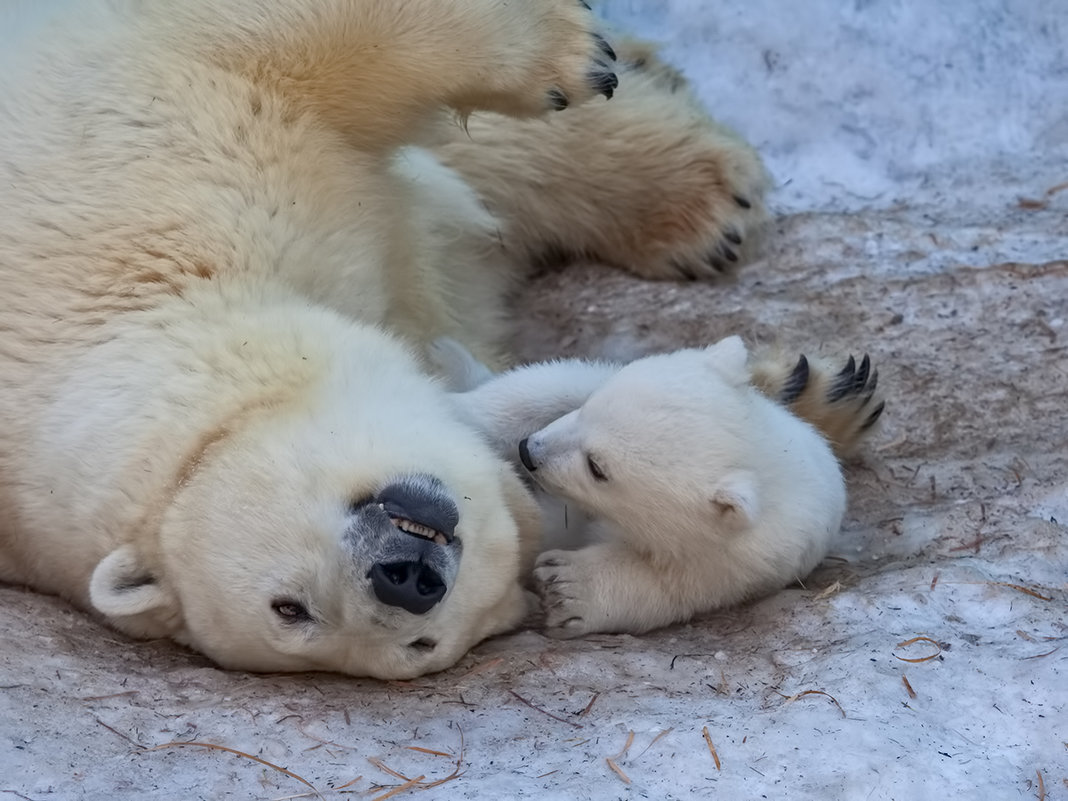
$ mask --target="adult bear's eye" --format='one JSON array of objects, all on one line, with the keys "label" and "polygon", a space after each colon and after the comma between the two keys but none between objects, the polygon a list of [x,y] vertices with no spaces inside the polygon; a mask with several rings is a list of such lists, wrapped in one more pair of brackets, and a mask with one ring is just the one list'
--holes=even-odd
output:
[{"label": "adult bear's eye", "polygon": [[591,455],[587,455],[587,463],[589,471],[596,481],[607,481],[608,478],[606,473]]},{"label": "adult bear's eye", "polygon": [[284,621],[288,623],[294,623],[311,621],[312,618],[306,607],[298,601],[287,598],[283,598],[272,601],[272,608],[276,615]]}]

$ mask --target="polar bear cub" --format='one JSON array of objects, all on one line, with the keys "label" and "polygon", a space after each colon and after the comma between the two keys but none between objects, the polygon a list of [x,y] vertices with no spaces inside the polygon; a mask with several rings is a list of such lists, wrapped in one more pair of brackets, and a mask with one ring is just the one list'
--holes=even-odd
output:
[{"label": "polar bear cub", "polygon": [[541,488],[594,516],[587,543],[575,550],[550,550],[540,555],[534,574],[551,634],[568,638],[594,632],[643,632],[778,589],[809,573],[823,557],[845,514],[846,494],[840,466],[827,442],[814,428],[756,390],[751,384],[746,347],[737,336],[711,346],[643,358],[624,367],[584,362],[556,362],[508,372],[467,394],[483,426],[492,428],[501,446],[508,431],[521,431],[539,416],[570,405],[571,409],[517,443],[521,463]]}]

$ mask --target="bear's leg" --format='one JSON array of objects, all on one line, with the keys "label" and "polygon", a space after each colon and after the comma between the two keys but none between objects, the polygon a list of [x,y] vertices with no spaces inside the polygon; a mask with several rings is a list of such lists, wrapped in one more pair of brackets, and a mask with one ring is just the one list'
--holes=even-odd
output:
[{"label": "bear's leg", "polygon": [[810,359],[803,355],[798,360],[775,352],[767,352],[751,358],[750,367],[753,385],[769,398],[781,403],[798,416],[813,425],[829,442],[836,456],[842,458],[850,456],[879,420],[886,403],[877,391],[878,375],[866,354],[859,362],[851,355],[841,367],[824,358]]},{"label": "bear's leg", "polygon": [[547,634],[567,638],[595,632],[620,632],[639,633],[688,619],[701,610],[677,591],[680,584],[688,584],[679,574],[687,568],[679,564],[678,570],[666,571],[659,569],[637,552],[620,542],[608,542],[573,550],[547,551],[539,556],[534,573],[536,587],[541,598]]},{"label": "bear's leg", "polygon": [[458,131],[435,152],[469,181],[503,223],[503,244],[528,263],[559,255],[588,255],[651,279],[706,279],[730,272],[750,256],[754,239],[766,219],[764,197],[771,181],[756,151],[737,136],[708,117],[679,74],[658,60],[649,46],[636,42],[619,42],[619,87],[612,100],[598,100],[542,120],[526,121],[485,114],[472,115],[465,131]]},{"label": "bear's leg", "polygon": [[431,359],[450,383],[464,382],[472,377],[481,382],[472,389],[452,395],[457,410],[466,420],[485,435],[499,453],[515,462],[519,459],[519,445],[522,440],[562,416],[582,406],[591,394],[620,369],[620,365],[574,359],[545,362],[519,367],[495,376],[479,372],[480,365],[457,342],[445,341],[436,343],[432,349]]},{"label": "bear's leg", "polygon": [[534,116],[587,101],[598,94],[611,94],[616,84],[609,45],[596,32],[596,21],[580,0],[371,0],[319,0],[297,3],[280,0],[191,0],[150,9],[169,41],[196,48],[202,58],[218,63],[312,111],[358,146],[371,149],[388,148],[418,140],[424,126],[445,105],[465,114],[480,109],[521,116]]}]

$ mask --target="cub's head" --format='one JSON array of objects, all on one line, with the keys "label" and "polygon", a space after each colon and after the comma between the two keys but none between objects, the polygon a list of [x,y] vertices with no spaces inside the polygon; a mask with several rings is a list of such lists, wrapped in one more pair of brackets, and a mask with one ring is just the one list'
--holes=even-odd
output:
[{"label": "cub's head", "polygon": [[684,525],[707,527],[710,523],[732,527],[744,526],[757,515],[757,479],[747,467],[746,448],[754,436],[753,403],[745,346],[737,336],[703,349],[692,349],[640,359],[624,367],[588,398],[584,405],[530,436],[520,444],[520,459],[536,482],[549,492],[570,499],[595,514],[626,526],[662,526],[665,519]]},{"label": "cub's head", "polygon": [[449,667],[479,640],[517,625],[528,611],[520,580],[524,537],[537,537],[538,510],[511,467],[489,451],[480,436],[452,417],[442,391],[410,368],[384,365],[373,375],[318,388],[310,403],[263,410],[214,435],[183,476],[162,517],[158,542],[143,550],[127,544],[101,561],[92,577],[91,602],[117,626],[134,634],[171,636],[206,654],[224,667],[257,671],[323,670],[383,678],[406,678]]}]

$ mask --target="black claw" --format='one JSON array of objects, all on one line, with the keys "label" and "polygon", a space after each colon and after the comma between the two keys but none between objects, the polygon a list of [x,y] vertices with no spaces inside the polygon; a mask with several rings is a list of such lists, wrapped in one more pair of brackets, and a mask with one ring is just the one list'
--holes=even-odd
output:
[{"label": "black claw", "polygon": [[582,6],[587,10],[592,10],[591,6],[584,0],[578,0],[578,3]]},{"label": "black claw", "polygon": [[855,374],[856,366],[854,357],[850,355],[845,366],[842,369],[836,377],[840,379],[851,378]]},{"label": "black claw", "polygon": [[548,96],[551,106],[555,110],[561,110],[566,109],[569,105],[569,100],[563,92],[557,89],[553,89],[548,92]]},{"label": "black claw", "polygon": [[870,361],[869,357],[866,353],[863,357],[854,377],[851,390],[855,395],[864,389],[868,379],[870,370]]},{"label": "black claw", "polygon": [[677,260],[673,260],[672,263],[673,268],[684,278],[689,281],[697,281],[697,276],[690,266]]},{"label": "black claw", "polygon": [[706,262],[716,271],[722,273],[726,273],[728,270],[727,266],[718,253],[716,254],[711,254],[706,258]]},{"label": "black claw", "polygon": [[614,50],[606,39],[602,36],[595,33],[593,37],[600,50],[613,62],[617,60],[617,56]]},{"label": "black claw", "polygon": [[865,404],[869,402],[873,397],[878,385],[878,370],[876,369],[872,371],[870,379],[867,385],[867,391],[865,395]]},{"label": "black claw", "polygon": [[724,247],[722,250],[724,257],[729,261],[733,263],[738,261],[738,255],[728,248]]},{"label": "black claw", "polygon": [[827,397],[828,402],[837,402],[853,391],[855,374],[856,374],[856,365],[854,357],[851,354],[845,366],[836,376],[828,392]]},{"label": "black claw", "polygon": [[786,381],[780,393],[779,398],[782,403],[788,405],[794,402],[802,393],[808,385],[810,373],[807,357],[802,354],[795,367]]},{"label": "black claw", "polygon": [[618,85],[618,78],[613,72],[595,72],[591,74],[589,79],[592,86],[599,94],[603,94],[607,98],[612,98],[614,91]]},{"label": "black claw", "polygon": [[734,195],[733,198],[737,205],[745,209],[750,209],[751,205],[750,201],[744,197],[738,195]]},{"label": "black claw", "polygon": [[725,232],[724,236],[727,240],[735,245],[742,245],[742,238],[736,230],[730,229]]},{"label": "black claw", "polygon": [[884,411],[885,405],[885,401],[881,401],[861,426],[861,431],[865,431],[871,428],[878,420]]}]

